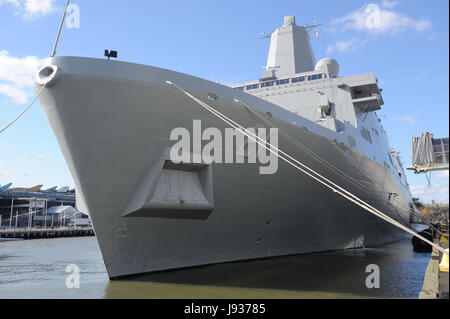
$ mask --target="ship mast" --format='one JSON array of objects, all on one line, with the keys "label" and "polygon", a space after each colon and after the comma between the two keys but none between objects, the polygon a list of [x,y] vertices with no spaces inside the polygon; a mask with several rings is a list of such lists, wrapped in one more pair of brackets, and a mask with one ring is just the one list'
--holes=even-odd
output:
[{"label": "ship mast", "polygon": [[291,75],[304,72],[313,71],[315,66],[315,60],[310,41],[308,30],[315,27],[319,26],[319,24],[300,26],[296,25],[295,16],[288,16],[284,18],[284,24],[270,35],[271,39],[271,43],[269,52],[268,61],[264,77],[278,77]]}]

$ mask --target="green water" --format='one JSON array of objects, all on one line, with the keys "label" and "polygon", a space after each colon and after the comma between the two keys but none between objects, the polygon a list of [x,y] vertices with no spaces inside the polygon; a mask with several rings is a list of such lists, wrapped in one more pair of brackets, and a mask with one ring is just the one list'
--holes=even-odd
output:
[{"label": "green water", "polygon": [[[417,298],[421,289],[430,254],[419,254],[412,251],[410,239],[376,248],[322,253],[216,265],[147,275],[131,280],[109,282],[98,245],[94,237],[87,238],[55,239],[0,243],[0,298],[167,298],[171,299],[184,298],[222,298],[226,299],[267,298]],[[66,268],[67,264],[77,264],[80,270],[80,289],[66,289]],[[368,289],[365,284],[367,275],[366,266],[373,263],[380,267],[380,289]]]}]

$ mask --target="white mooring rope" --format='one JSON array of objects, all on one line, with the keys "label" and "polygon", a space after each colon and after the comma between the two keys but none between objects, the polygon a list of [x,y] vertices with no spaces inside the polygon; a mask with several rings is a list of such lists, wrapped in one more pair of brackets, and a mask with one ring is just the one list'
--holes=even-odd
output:
[{"label": "white mooring rope", "polygon": [[63,15],[59,29],[53,50],[52,51],[51,57],[54,57],[56,53],[57,47],[60,39],[64,24],[67,12],[67,10],[70,4],[70,0],[68,0],[66,4],[65,10]]},{"label": "white mooring rope", "polygon": [[[300,149],[321,163],[326,167],[335,173],[340,174],[352,184],[356,187],[365,192],[372,197],[374,197],[372,191],[352,177],[348,175],[315,153],[307,147],[296,140],[287,133],[281,129],[280,130],[281,134],[288,140],[294,144]],[[398,210],[404,213],[410,213],[417,217],[425,224],[436,231],[438,233],[443,236],[448,236],[443,233],[426,220],[420,215],[401,202],[398,203],[402,205],[408,210],[404,210],[398,207],[396,207],[390,203],[386,203],[390,206],[395,210],[400,219],[402,219],[398,211]],[[333,143],[336,149],[342,152],[359,170],[376,184],[381,184],[377,181],[360,167],[358,163],[350,156],[346,152],[342,150]],[[274,127],[274,125],[266,118],[257,112],[241,101],[242,100],[237,99],[238,102],[244,106],[244,107],[269,126]]]},{"label": "white mooring rope", "polygon": [[[55,43],[54,47],[52,51],[51,57],[55,57],[57,47],[60,39],[68,8],[71,0],[68,0],[66,4],[65,10],[63,15],[59,29]],[[46,85],[44,84],[36,96],[31,103],[20,115],[7,125],[4,128],[0,129],[0,134],[4,132],[5,131],[24,115],[31,107],[35,102],[42,92]]]},{"label": "white mooring rope", "polygon": [[[259,141],[260,139],[257,135],[248,130],[210,106],[192,95],[171,81],[167,81],[167,83],[174,86],[201,106],[214,115],[229,125],[236,129],[241,130],[242,133],[255,142],[284,161],[331,190],[357,205],[376,216],[407,232],[434,247],[440,251],[446,253],[444,249],[405,226],[395,220],[362,200],[355,195],[329,180],[312,169],[277,148],[266,141],[263,143]],[[270,148],[266,146],[268,144]]]},{"label": "white mooring rope", "polygon": [[38,98],[42,92],[46,85],[44,84],[32,101],[19,116],[18,116],[11,122],[4,127],[0,129],[0,134],[7,130],[10,127],[16,122],[28,111]]}]

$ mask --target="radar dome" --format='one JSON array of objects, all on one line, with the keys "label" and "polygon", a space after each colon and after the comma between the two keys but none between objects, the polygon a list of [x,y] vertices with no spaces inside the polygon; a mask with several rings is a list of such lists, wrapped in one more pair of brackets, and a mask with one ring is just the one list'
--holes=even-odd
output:
[{"label": "radar dome", "polygon": [[317,63],[315,67],[315,71],[319,71],[324,73],[328,73],[335,77],[337,77],[339,74],[340,67],[337,61],[333,59],[329,58],[326,58],[321,60]]}]

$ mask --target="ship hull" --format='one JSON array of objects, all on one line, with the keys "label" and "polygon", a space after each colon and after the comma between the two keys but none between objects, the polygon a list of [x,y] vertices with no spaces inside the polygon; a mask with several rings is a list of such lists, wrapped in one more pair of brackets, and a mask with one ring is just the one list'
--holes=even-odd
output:
[{"label": "ship hull", "polygon": [[[261,176],[258,164],[212,164],[205,167],[206,185],[203,189],[209,200],[210,207],[183,207],[183,200],[177,208],[169,205],[155,208],[149,204],[151,190],[159,176],[171,173],[164,166],[168,151],[175,143],[169,139],[172,129],[180,128],[192,129],[194,120],[201,120],[204,128],[215,127],[224,132],[227,125],[175,87],[165,82],[170,80],[246,128],[269,126],[234,100],[236,93],[232,89],[211,82],[170,71],[132,64],[80,58],[53,58],[44,62],[58,67],[60,71],[57,81],[42,92],[40,99],[74,178],[80,207],[90,215],[109,276],[113,278],[156,271],[233,261],[379,245],[404,238],[405,233],[372,215],[280,160],[277,173]],[[389,201],[389,193],[401,194],[389,171],[383,166],[334,140],[316,133],[319,129],[315,123],[299,118],[294,123],[286,118],[287,114],[274,105],[242,93],[239,97],[257,112],[270,111],[271,123],[332,166],[325,165],[296,145],[280,136],[279,148],[290,155],[404,224],[409,223],[409,214],[394,207]],[[213,93],[219,98],[214,101],[207,100],[208,93]],[[407,206],[400,195],[400,205]]]}]

